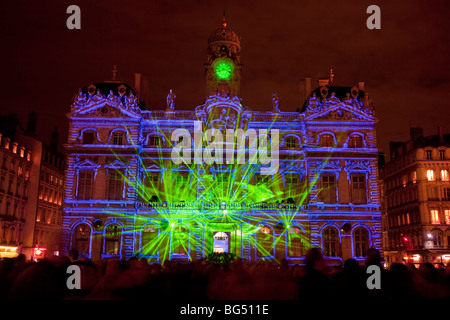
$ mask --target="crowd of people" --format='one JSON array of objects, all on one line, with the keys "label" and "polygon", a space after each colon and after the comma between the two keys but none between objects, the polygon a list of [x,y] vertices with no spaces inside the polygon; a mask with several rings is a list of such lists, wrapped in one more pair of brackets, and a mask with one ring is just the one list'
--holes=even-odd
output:
[{"label": "crowd of people", "polygon": [[[258,263],[237,259],[229,263],[218,263],[202,260],[185,263],[166,261],[162,264],[149,264],[146,259],[133,258],[126,260],[113,259],[96,262],[78,257],[76,251],[71,251],[65,256],[53,256],[38,262],[27,262],[22,254],[16,258],[3,259],[0,263],[0,300],[35,299],[78,300],[143,299],[166,299],[191,301],[212,300],[294,300],[299,299],[310,300],[363,299],[373,301],[389,301],[423,299],[436,300],[450,300],[450,268],[436,268],[429,262],[418,268],[402,264],[392,264],[389,269],[382,268],[379,252],[374,249],[368,253],[364,265],[360,265],[355,259],[348,259],[339,267],[327,266],[320,250],[312,248],[306,255],[304,265],[289,265],[285,259],[280,264]],[[380,266],[381,276],[380,289],[368,289],[367,281],[370,275],[365,268],[370,265]],[[77,265],[80,269],[81,289],[68,289],[67,282],[70,275],[66,269],[71,265]]]}]

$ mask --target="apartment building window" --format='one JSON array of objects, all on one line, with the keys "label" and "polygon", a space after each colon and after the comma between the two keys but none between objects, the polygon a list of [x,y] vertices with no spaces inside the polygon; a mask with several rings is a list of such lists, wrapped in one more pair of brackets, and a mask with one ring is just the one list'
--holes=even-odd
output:
[{"label": "apartment building window", "polygon": [[430,181],[435,181],[436,179],[434,170],[427,170],[427,180]]},{"label": "apartment building window", "polygon": [[[445,209],[444,212],[445,219],[445,223],[448,225],[450,225],[450,209]],[[450,243],[449,244],[450,246]]]},{"label": "apartment building window", "polygon": [[432,224],[440,224],[439,211],[437,209],[434,209],[430,210],[431,225]]},{"label": "apartment building window", "polygon": [[415,183],[417,182],[417,173],[418,172],[414,171],[412,173],[412,182]]},{"label": "apartment building window", "polygon": [[336,180],[335,175],[327,174],[326,174],[322,176],[321,183],[321,187],[319,193],[319,201],[326,203],[334,203],[337,201],[336,188]]},{"label": "apartment building window", "polygon": [[441,175],[441,180],[444,181],[449,181],[449,175],[448,170],[444,169],[440,171]]},{"label": "apartment building window", "polygon": [[439,150],[440,161],[441,160],[445,160],[446,156],[445,158],[445,150]]},{"label": "apartment building window", "polygon": [[365,175],[363,174],[353,174],[351,175],[352,183],[352,203],[357,204],[362,204],[367,203],[366,186]]},{"label": "apartment building window", "polygon": [[427,160],[431,160],[432,158],[432,150],[426,150],[426,158]]},{"label": "apartment building window", "polygon": [[443,200],[445,201],[449,201],[450,199],[450,188],[443,188]]},{"label": "apartment building window", "polygon": [[91,171],[81,171],[79,172],[78,181],[78,192],[77,199],[80,200],[89,200],[92,198],[93,176],[93,172]]}]

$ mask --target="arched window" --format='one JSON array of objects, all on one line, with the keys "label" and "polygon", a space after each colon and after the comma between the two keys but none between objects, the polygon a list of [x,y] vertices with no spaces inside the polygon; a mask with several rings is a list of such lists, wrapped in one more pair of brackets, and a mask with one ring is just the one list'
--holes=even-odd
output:
[{"label": "arched window", "polygon": [[333,135],[329,134],[322,134],[320,137],[320,141],[319,145],[322,147],[330,148],[334,146],[334,139]]},{"label": "arched window", "polygon": [[340,254],[340,243],[339,239],[338,232],[335,228],[331,227],[325,227],[322,232],[323,248],[324,256],[334,257],[338,257]]},{"label": "arched window", "polygon": [[86,224],[83,223],[76,226],[73,232],[73,236],[72,247],[73,249],[77,250],[80,256],[89,256],[90,252],[90,237],[91,231],[90,227]]},{"label": "arched window", "polygon": [[121,231],[121,227],[117,225],[113,224],[105,227],[105,242],[104,253],[106,254],[113,255],[117,255],[120,253]]},{"label": "arched window", "polygon": [[296,146],[296,141],[295,137],[287,137],[285,141],[286,141],[286,147],[289,148],[295,148]]},{"label": "arched window", "polygon": [[184,226],[180,225],[175,227],[172,230],[172,254],[182,255],[187,256],[189,252],[189,230]]},{"label": "arched window", "polygon": [[299,257],[304,255],[305,246],[304,245],[305,240],[305,236],[301,229],[296,226],[290,227],[287,234],[288,238],[288,256],[291,257]]},{"label": "arched window", "polygon": [[126,143],[126,136],[125,132],[119,131],[117,131],[113,133],[112,140],[112,144],[117,145],[122,145]]},{"label": "arched window", "polygon": [[95,132],[91,131],[85,131],[84,133],[83,131],[83,135],[82,142],[84,144],[93,144],[95,140]]},{"label": "arched window", "polygon": [[141,253],[145,255],[157,255],[157,250],[158,250],[157,246],[158,230],[155,226],[149,225],[143,227],[141,234]]},{"label": "arched window", "polygon": [[365,228],[359,227],[354,230],[353,234],[354,246],[354,256],[357,257],[364,257],[369,247],[369,236],[368,232]]},{"label": "arched window", "polygon": [[349,137],[348,147],[351,148],[361,148],[365,145],[363,145],[363,140],[361,136],[356,134],[354,134]]},{"label": "arched window", "polygon": [[153,135],[148,138],[148,146],[154,147],[158,147],[162,145],[161,137],[157,135]]},{"label": "arched window", "polygon": [[268,226],[263,225],[261,226],[260,226],[257,232],[256,238],[256,242],[257,252],[258,257],[264,257],[273,256],[274,248],[274,236],[272,228]]}]

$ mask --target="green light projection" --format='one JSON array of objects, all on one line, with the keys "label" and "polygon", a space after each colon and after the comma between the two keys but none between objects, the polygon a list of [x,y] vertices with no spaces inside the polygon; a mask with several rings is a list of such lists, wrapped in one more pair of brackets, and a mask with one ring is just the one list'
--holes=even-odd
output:
[{"label": "green light projection", "polygon": [[[229,252],[239,257],[255,249],[258,259],[280,263],[274,248],[282,249],[282,257],[302,257],[310,247],[307,220],[305,208],[310,191],[315,186],[320,193],[317,176],[309,186],[304,179],[284,181],[280,173],[270,176],[260,176],[254,166],[246,164],[227,164],[227,170],[217,171],[219,165],[191,164],[174,165],[171,160],[170,151],[174,144],[167,138],[164,146],[159,138],[157,148],[157,156],[143,153],[139,157],[141,172],[140,178],[135,181],[118,169],[126,186],[133,186],[138,195],[138,200],[142,205],[135,218],[135,228],[122,231],[138,237],[135,255],[145,257],[152,261],[162,262],[174,258],[186,257],[189,261],[198,258],[198,246],[202,247],[201,251],[203,256],[214,251],[214,233],[219,232],[228,232],[230,239]],[[166,171],[154,171],[155,164]],[[114,159],[122,160],[121,155],[117,154]],[[300,160],[291,156],[290,161]],[[111,210],[108,214],[114,215]]]},{"label": "green light projection", "polygon": [[233,64],[230,62],[226,60],[220,60],[215,64],[215,68],[214,66],[216,76],[221,80],[227,80],[231,77],[233,70]]}]

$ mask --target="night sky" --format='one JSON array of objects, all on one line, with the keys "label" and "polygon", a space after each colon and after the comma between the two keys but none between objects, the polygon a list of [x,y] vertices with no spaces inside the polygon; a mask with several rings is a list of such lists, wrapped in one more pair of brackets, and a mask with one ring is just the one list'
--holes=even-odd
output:
[{"label": "night sky", "polygon": [[[388,152],[388,142],[392,140],[408,140],[410,126],[423,126],[426,135],[437,134],[437,126],[442,126],[445,133],[450,133],[449,29],[450,1],[242,1],[57,1],[3,1],[0,10],[1,115],[16,111],[25,126],[28,112],[35,110],[38,114],[38,131],[40,138],[49,141],[50,132],[56,124],[62,134],[61,142],[66,142],[67,118],[73,94],[84,85],[111,79],[113,64],[119,67],[118,78],[134,86],[134,73],[140,73],[149,79],[150,89],[149,109],[164,109],[167,92],[172,88],[177,95],[176,109],[193,109],[204,102],[204,65],[208,37],[220,25],[224,8],[229,27],[242,37],[242,52],[241,61],[244,65],[241,95],[243,104],[262,111],[271,109],[271,96],[276,90],[281,96],[281,111],[295,111],[300,105],[297,81],[310,75],[314,79],[328,76],[329,69],[334,68],[334,85],[353,86],[359,81],[365,81],[366,89],[373,98],[379,123],[378,134],[380,151]],[[366,9],[371,3],[381,7],[381,30],[368,30]],[[66,8],[74,3],[81,8],[81,30],[68,30]]]}]

